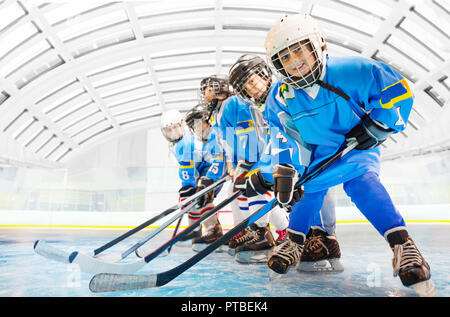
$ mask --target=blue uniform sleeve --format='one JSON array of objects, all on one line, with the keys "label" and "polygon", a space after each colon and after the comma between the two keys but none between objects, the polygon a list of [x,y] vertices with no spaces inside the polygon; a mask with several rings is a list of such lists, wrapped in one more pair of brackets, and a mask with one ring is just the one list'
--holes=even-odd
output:
[{"label": "blue uniform sleeve", "polygon": [[258,162],[252,169],[260,168],[259,169],[266,182],[273,184],[272,172],[275,165],[280,164],[288,164],[293,166],[301,176],[310,162],[311,152],[306,144],[302,139],[292,120],[290,115],[287,111],[287,107],[284,101],[281,88],[284,86],[275,85],[270,92],[266,101],[264,115],[269,127],[266,144],[263,154]]},{"label": "blue uniform sleeve", "polygon": [[370,112],[370,118],[380,122],[393,129],[395,133],[405,129],[413,104],[413,96],[407,81],[397,72],[389,66],[383,63],[374,61],[369,61],[371,62],[363,65],[362,80],[363,86],[359,87],[363,92],[359,94],[366,100],[361,100],[365,106],[365,110]]},{"label": "blue uniform sleeve", "polygon": [[189,186],[196,187],[196,171],[194,161],[194,153],[193,142],[187,142],[185,138],[184,138],[178,142],[175,151],[175,155],[179,165],[179,175],[181,182],[181,186]]},{"label": "blue uniform sleeve", "polygon": [[236,164],[238,159],[234,150],[236,147],[234,133],[234,129],[232,124],[229,120],[229,116],[230,108],[234,106],[231,105],[229,106],[231,99],[227,99],[223,104],[219,112],[216,112],[214,116],[216,125],[214,126],[218,140],[219,138],[223,149],[228,157]]}]

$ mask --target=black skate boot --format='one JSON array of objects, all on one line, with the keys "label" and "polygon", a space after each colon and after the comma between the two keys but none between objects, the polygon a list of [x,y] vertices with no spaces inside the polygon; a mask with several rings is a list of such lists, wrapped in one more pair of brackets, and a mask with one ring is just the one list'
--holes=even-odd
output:
[{"label": "black skate boot", "polygon": [[270,269],[279,274],[286,274],[291,266],[295,266],[299,263],[304,244],[304,235],[297,234],[292,232],[288,231],[288,237],[285,238],[284,241],[273,249],[268,261],[268,265]]},{"label": "black skate boot", "polygon": [[[215,226],[204,235],[199,237],[195,237],[192,241],[192,248],[194,251],[199,252],[215,241],[223,236],[222,228],[220,223],[217,223]],[[222,248],[218,248],[217,251],[223,251]]]},{"label": "black skate boot", "polygon": [[244,243],[236,247],[235,252],[236,252],[235,259],[237,262],[244,263],[267,263],[267,256],[269,252],[276,244],[271,231],[269,224],[263,227],[258,227],[255,223],[250,226],[249,234],[252,235],[252,238]]},{"label": "black skate boot", "polygon": [[245,243],[247,241],[252,239],[254,235],[250,232],[252,231],[249,226],[229,240],[228,245],[228,254],[232,256],[234,256],[236,252],[235,251],[238,246]]},{"label": "black skate boot", "polygon": [[181,239],[180,241],[184,241],[183,242],[195,239],[196,238],[198,238],[202,236],[202,232],[201,227],[200,229],[192,231]]},{"label": "black skate boot", "polygon": [[311,273],[339,273],[344,271],[344,268],[340,261],[341,254],[339,245],[335,234],[329,235],[326,231],[319,227],[312,227],[308,234],[300,260],[300,264],[298,268],[298,272]]},{"label": "black skate boot", "polygon": [[392,263],[394,276],[399,276],[401,281],[404,286],[408,287],[412,286],[415,292],[422,297],[431,297],[435,295],[437,291],[435,286],[431,279],[430,267],[418,249],[406,230],[399,230],[388,234],[386,238],[389,243],[394,255]]}]

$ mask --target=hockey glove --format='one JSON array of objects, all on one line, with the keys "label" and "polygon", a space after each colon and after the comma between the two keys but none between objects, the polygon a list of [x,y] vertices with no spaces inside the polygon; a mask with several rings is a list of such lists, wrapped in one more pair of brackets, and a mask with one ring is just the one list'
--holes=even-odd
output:
[{"label": "hockey glove", "polygon": [[358,143],[356,147],[357,150],[364,150],[371,149],[376,147],[382,143],[392,134],[394,130],[388,127],[382,123],[372,119],[367,115],[362,118],[362,123],[354,127],[346,136],[346,141],[348,142],[356,139]]},{"label": "hockey glove", "polygon": [[259,195],[265,194],[267,191],[271,191],[271,186],[266,183],[262,175],[259,170],[246,177],[242,177],[235,180],[233,191],[243,190],[243,196],[249,197],[253,197]]},{"label": "hockey glove", "polygon": [[253,163],[247,162],[243,160],[240,160],[237,165],[233,172],[233,179],[234,183],[238,178],[244,178],[247,173],[251,168],[253,165]]},{"label": "hockey glove", "polygon": [[[199,210],[203,208],[207,205],[213,202],[215,195],[215,194],[214,190],[210,191],[204,195],[198,198],[197,203],[195,207]],[[196,192],[198,192],[209,186],[213,184],[214,182],[213,180],[204,176],[199,179],[197,186]]]},{"label": "hockey glove", "polygon": [[302,199],[304,195],[304,191],[302,186],[295,188],[295,185],[298,179],[298,174],[296,170],[293,166],[285,164],[277,165],[274,167],[273,174],[274,183],[273,190],[276,197],[280,206],[284,208],[289,212],[291,211],[291,206],[295,205],[298,201]]}]

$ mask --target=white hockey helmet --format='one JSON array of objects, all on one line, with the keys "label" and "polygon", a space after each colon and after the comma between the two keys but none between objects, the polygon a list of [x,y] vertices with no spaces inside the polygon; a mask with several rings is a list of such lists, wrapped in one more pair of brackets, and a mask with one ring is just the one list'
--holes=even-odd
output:
[{"label": "white hockey helmet", "polygon": [[162,133],[166,139],[170,142],[176,143],[183,138],[185,130],[184,120],[182,114],[178,110],[172,109],[162,113],[161,118],[161,129]]},{"label": "white hockey helmet", "polygon": [[[266,37],[265,45],[268,61],[277,72],[280,80],[298,89],[302,89],[313,85],[321,76],[325,67],[327,51],[324,34],[316,20],[307,14],[293,14],[284,16],[275,23],[269,31]],[[315,58],[315,63],[305,63],[305,58],[302,58],[300,65],[304,63],[302,66],[296,65],[298,71],[296,75],[288,72],[281,62],[281,59],[290,54],[291,49],[303,49],[307,46]],[[302,71],[303,76],[299,69],[304,67],[309,67],[309,72]]]}]

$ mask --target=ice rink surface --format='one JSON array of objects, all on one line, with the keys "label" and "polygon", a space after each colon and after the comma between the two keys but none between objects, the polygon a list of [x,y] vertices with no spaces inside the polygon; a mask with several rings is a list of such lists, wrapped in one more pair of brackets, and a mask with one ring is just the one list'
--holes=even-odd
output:
[{"label": "ice rink surface", "polygon": [[[49,260],[34,253],[33,244],[36,239],[44,239],[61,250],[89,252],[120,235],[123,231],[104,230],[34,229],[0,229],[0,297],[109,297],[113,296],[130,297],[416,297],[412,289],[403,287],[398,277],[393,277],[391,262],[392,252],[383,238],[368,224],[362,224],[337,224],[337,236],[341,247],[342,255],[341,260],[345,268],[344,272],[336,275],[324,274],[301,274],[293,269],[279,279],[271,280],[269,268],[264,264],[245,265],[237,263],[234,258],[226,253],[213,253],[166,285],[159,288],[107,293],[92,293],[88,286],[92,275],[80,272],[76,265],[70,265]],[[442,224],[408,224],[408,229],[417,246],[431,266],[432,278],[438,290],[437,297],[450,297],[450,224]],[[149,263],[137,273],[155,273],[165,271],[183,262],[194,254],[188,245],[176,245],[169,255],[157,258]],[[120,253],[151,232],[147,230],[128,239],[105,252]],[[154,238],[151,243],[156,247],[171,236],[171,231],[166,231]],[[139,259],[132,253],[124,262],[133,261]]]}]

